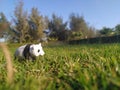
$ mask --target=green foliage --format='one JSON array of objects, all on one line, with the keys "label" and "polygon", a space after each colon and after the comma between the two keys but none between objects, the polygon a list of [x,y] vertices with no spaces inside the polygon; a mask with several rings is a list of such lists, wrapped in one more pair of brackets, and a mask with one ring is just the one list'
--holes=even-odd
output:
[{"label": "green foliage", "polygon": [[19,43],[32,42],[34,41],[35,42],[43,38],[44,36],[43,29],[44,31],[45,27],[42,15],[40,15],[38,9],[36,8],[32,8],[31,13],[32,14],[28,15],[26,10],[25,12],[23,8],[23,3],[21,0],[16,7],[14,12],[15,16],[13,19],[15,25],[12,26],[11,31],[12,32],[13,32],[15,33],[10,35],[14,38],[11,38],[12,41],[13,39],[13,43],[16,39]]},{"label": "green foliage", "polygon": [[21,2],[23,1],[19,2],[15,9],[14,13],[15,17],[13,19],[15,24],[14,28],[15,28],[14,32],[15,30],[15,38],[19,39],[18,40],[18,42],[23,43],[21,42],[26,42],[26,39],[27,41],[29,37],[30,37],[28,32],[29,28],[29,25],[27,19],[28,15],[26,10],[25,12],[23,9],[23,2]]},{"label": "green foliage", "polygon": [[[5,67],[6,65],[4,56],[0,48],[0,65],[0,90],[51,90],[80,90],[119,90],[120,88],[120,77],[119,79],[120,73],[120,64],[119,66],[120,60],[119,62],[120,56],[119,57],[120,49],[120,44],[105,44],[101,45],[97,44],[93,44],[91,45],[69,45],[49,46],[45,46],[44,49],[46,53],[46,55],[42,57],[38,57],[36,61],[33,62],[31,61],[18,62],[17,60],[13,60],[14,72],[14,82],[10,85],[9,86],[6,82],[6,69]],[[9,49],[11,52],[12,57],[15,50],[15,48],[19,45],[11,44],[7,46],[9,46]]]},{"label": "green foliage", "polygon": [[119,24],[115,26],[115,33],[116,35],[120,35],[120,24]]},{"label": "green foliage", "polygon": [[1,12],[0,15],[0,22],[7,22],[6,15],[5,17],[4,13]]},{"label": "green foliage", "polygon": [[87,38],[92,38],[100,36],[99,35],[98,31],[93,27],[91,26],[87,29],[89,29],[87,33]]},{"label": "green foliage", "polygon": [[105,27],[104,27],[99,31],[102,36],[109,36],[113,34],[113,29]]},{"label": "green foliage", "polygon": [[58,15],[53,14],[52,16],[52,20],[49,21],[48,26],[49,30],[51,31],[50,36],[52,38],[56,38],[61,41],[69,39],[68,38],[68,33],[67,26],[67,22],[64,23],[62,18],[57,16]]},{"label": "green foliage", "polygon": [[[70,26],[71,30],[78,31],[83,31],[80,29],[84,28],[83,29],[85,28],[86,29],[87,28],[86,23],[83,17],[75,14],[73,12],[70,16]],[[84,27],[84,26],[85,26],[86,27]]]},{"label": "green foliage", "polygon": [[9,28],[9,24],[7,20],[5,15],[3,14],[5,13],[0,12],[0,37],[3,37],[8,34],[9,33],[7,33]]},{"label": "green foliage", "polygon": [[44,36],[43,30],[45,30],[45,26],[44,21],[42,15],[40,15],[38,9],[36,8],[32,8],[31,13],[29,17],[30,18],[29,23],[30,24],[29,33],[32,39],[30,40],[34,41],[32,40],[37,40],[43,38]]},{"label": "green foliage", "polygon": [[[95,28],[93,28],[94,27],[88,26],[87,22],[85,21],[83,16],[80,16],[78,14],[73,13],[70,15],[70,17],[69,17],[70,21],[69,22],[70,23],[70,29],[73,33],[78,33],[79,34],[80,32],[81,36],[79,37],[79,40],[81,38],[81,39],[85,39],[85,38],[91,38],[96,36]],[[78,38],[75,37],[78,37],[78,35],[74,36],[74,38],[72,37],[73,39],[78,39]],[[72,35],[73,36],[73,35]]]},{"label": "green foliage", "polygon": [[71,40],[77,40],[81,39],[82,35],[82,33],[80,32],[76,32],[72,31],[71,38]]}]

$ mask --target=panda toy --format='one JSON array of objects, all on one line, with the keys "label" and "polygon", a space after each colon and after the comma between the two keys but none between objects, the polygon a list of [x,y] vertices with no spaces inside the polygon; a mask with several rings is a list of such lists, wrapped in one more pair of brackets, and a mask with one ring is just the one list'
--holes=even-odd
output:
[{"label": "panda toy", "polygon": [[37,44],[28,44],[21,46],[18,48],[17,49],[14,54],[15,60],[17,58],[19,60],[26,60],[24,59],[31,60],[35,60],[37,56],[41,56],[39,55],[43,56],[45,54],[41,45],[41,43]]}]

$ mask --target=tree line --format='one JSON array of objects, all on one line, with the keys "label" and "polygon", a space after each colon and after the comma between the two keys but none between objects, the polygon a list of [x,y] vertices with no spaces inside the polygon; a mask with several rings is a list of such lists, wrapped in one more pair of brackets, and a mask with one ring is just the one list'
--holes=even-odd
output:
[{"label": "tree line", "polygon": [[16,6],[14,10],[14,15],[11,21],[13,22],[8,22],[7,18],[5,17],[4,13],[1,12],[0,15],[0,37],[8,38],[7,39],[8,41],[13,42],[25,43],[26,42],[35,42],[44,41],[49,40],[47,41],[56,40],[63,41],[76,40],[90,38],[101,36],[106,36],[120,34],[120,25],[117,25],[114,29],[103,27],[104,28],[100,30],[96,30],[94,27],[90,26],[89,25],[85,20],[84,17],[79,15],[80,14],[71,13],[69,17],[69,21],[64,22],[62,17],[58,16],[55,14],[52,15],[51,19],[50,19],[46,16],[44,16],[40,13],[38,9],[34,7],[32,8],[30,14],[28,14],[28,11],[23,10],[24,4],[21,0]]}]

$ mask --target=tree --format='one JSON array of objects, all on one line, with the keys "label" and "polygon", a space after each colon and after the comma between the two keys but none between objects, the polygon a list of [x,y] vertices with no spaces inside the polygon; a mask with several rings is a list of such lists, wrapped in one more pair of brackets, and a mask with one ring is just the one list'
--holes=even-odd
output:
[{"label": "tree", "polygon": [[95,28],[90,26],[88,29],[87,39],[88,38],[92,38],[96,37],[97,33]]},{"label": "tree", "polygon": [[32,40],[40,40],[44,37],[44,33],[43,32],[45,29],[45,25],[43,16],[39,14],[39,12],[37,8],[32,8],[31,13],[29,17],[29,22],[30,28],[29,29],[29,33],[32,38]]},{"label": "tree", "polygon": [[57,16],[58,15],[53,14],[52,17],[52,18],[49,22],[49,23],[48,27],[51,33],[50,36],[51,38],[55,38],[59,40],[66,40],[67,38],[67,22],[64,23],[62,18]]},{"label": "tree", "polygon": [[120,24],[119,24],[115,26],[115,33],[116,35],[120,35]]},{"label": "tree", "polygon": [[81,38],[86,38],[87,37],[88,29],[87,23],[85,21],[83,17],[84,16],[75,15],[77,14],[72,13],[69,18],[70,18],[70,29],[75,32],[78,33],[76,32],[81,33],[82,37],[81,35]]},{"label": "tree", "polygon": [[6,18],[4,14],[4,13],[1,12],[0,15],[0,37],[7,38],[8,37],[8,33],[10,24]]},{"label": "tree", "polygon": [[113,29],[105,27],[104,27],[100,30],[99,31],[102,36],[109,36],[113,33]]},{"label": "tree", "polygon": [[16,7],[14,12],[15,18],[14,16],[13,20],[15,24],[14,30],[16,37],[18,40],[18,42],[23,43],[21,42],[25,42],[30,39],[28,38],[30,37],[28,32],[29,28],[29,25],[27,19],[28,15],[26,10],[25,12],[23,9],[23,3],[21,0],[18,5]]}]

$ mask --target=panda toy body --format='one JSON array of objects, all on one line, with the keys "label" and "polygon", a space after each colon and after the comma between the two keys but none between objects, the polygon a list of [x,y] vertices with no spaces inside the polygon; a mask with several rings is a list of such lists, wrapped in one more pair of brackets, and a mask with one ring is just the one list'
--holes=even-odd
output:
[{"label": "panda toy body", "polygon": [[37,44],[29,44],[21,46],[18,48],[17,49],[14,54],[15,59],[18,58],[20,60],[26,59],[29,60],[35,60],[37,56],[41,56],[39,55],[43,56],[45,54],[42,48],[41,43]]}]

